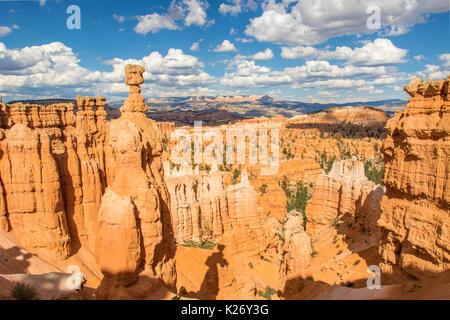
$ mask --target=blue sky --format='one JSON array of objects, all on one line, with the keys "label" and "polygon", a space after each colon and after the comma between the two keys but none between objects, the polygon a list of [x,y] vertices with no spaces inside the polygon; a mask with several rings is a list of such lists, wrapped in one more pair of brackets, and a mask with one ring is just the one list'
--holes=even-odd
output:
[{"label": "blue sky", "polygon": [[[406,99],[407,95],[400,89],[414,77],[441,79],[450,75],[450,44],[449,0],[301,0],[221,0],[123,1],[104,0],[64,1],[0,1],[0,93],[5,100],[58,97],[71,98],[78,94],[89,95],[105,95],[110,101],[127,96],[127,86],[123,84],[123,66],[127,63],[138,63],[144,65],[146,69],[143,93],[145,97],[208,95],[236,95],[267,94],[280,99],[310,102],[342,102],[375,100],[395,98]],[[80,8],[81,29],[68,29],[66,22],[70,15],[65,11],[73,3]],[[378,20],[379,24],[375,30],[371,25]]]}]

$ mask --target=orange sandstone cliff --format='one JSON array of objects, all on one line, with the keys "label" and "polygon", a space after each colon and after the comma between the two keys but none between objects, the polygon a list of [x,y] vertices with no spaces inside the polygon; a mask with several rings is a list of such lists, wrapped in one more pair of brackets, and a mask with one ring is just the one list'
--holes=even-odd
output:
[{"label": "orange sandstone cliff", "polygon": [[410,279],[422,279],[436,276],[450,269],[450,137],[450,77],[445,80],[423,82],[417,78],[404,88],[411,97],[404,111],[396,114],[388,123],[386,128],[388,135],[383,147],[385,166],[384,182],[386,186],[386,192],[381,201],[382,213],[379,222],[382,232],[382,242],[380,251],[383,261],[384,273],[393,275],[391,280],[395,282],[401,281],[403,275]]}]

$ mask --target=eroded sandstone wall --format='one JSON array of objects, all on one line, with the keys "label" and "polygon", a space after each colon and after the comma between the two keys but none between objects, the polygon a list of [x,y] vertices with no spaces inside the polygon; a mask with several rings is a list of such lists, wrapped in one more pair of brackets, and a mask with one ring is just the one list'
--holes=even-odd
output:
[{"label": "eroded sandstone wall", "polygon": [[399,279],[396,275],[400,273],[420,279],[431,277],[446,271],[450,268],[450,148],[450,77],[445,80],[422,82],[418,77],[403,89],[411,96],[404,112],[398,112],[387,124],[387,136],[383,146],[385,165],[384,181],[387,191],[381,202],[382,212],[379,224],[382,229],[382,242],[380,253],[384,262],[383,267],[385,272]]},{"label": "eroded sandstone wall", "polygon": [[[243,170],[240,182],[233,185],[226,186],[224,182],[224,173],[218,170],[214,164],[210,172],[200,171],[187,165],[172,169],[167,161],[165,168],[165,179],[170,194],[171,204],[171,214],[176,242],[183,244],[186,240],[198,242],[208,240],[222,244],[230,251],[244,255],[257,256],[271,246],[271,238],[275,235],[267,235],[266,229],[270,223],[267,221],[273,218],[264,214],[264,210],[258,205],[258,192],[253,188],[248,179],[247,171]],[[275,243],[272,247],[276,247]]]},{"label": "eroded sandstone wall", "polygon": [[313,195],[306,207],[305,213],[307,218],[306,231],[311,233],[327,226],[337,225],[341,220],[345,220],[359,223],[367,230],[373,232],[377,232],[377,221],[380,214],[380,208],[379,203],[383,192],[383,188],[368,180],[364,171],[364,164],[356,159],[349,159],[334,162],[332,169],[327,175],[324,174],[318,177]]},{"label": "eroded sandstone wall", "polygon": [[[65,258],[82,243],[92,250],[96,219],[105,180],[104,172],[105,168],[103,148],[96,147],[103,142],[104,127],[98,125],[106,115],[100,106],[96,111],[88,107],[74,115],[73,105],[60,104],[44,107],[36,105],[14,104],[1,106],[1,150],[0,171],[3,196],[1,201],[4,205],[4,231],[9,230],[27,249],[51,260]],[[89,233],[92,239],[89,243]]]}]

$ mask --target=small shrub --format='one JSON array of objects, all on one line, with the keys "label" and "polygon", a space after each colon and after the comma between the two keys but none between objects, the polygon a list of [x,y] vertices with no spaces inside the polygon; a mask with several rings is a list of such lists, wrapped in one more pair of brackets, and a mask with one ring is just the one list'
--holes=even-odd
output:
[{"label": "small shrub", "polygon": [[162,139],[163,149],[165,151],[167,151],[167,147],[169,140],[167,137],[165,137]]},{"label": "small shrub", "polygon": [[33,287],[28,285],[24,283],[19,282],[18,281],[13,288],[10,293],[10,297],[19,300],[38,300],[38,295],[37,291]]},{"label": "small shrub", "polygon": [[412,293],[417,291],[421,289],[422,288],[421,284],[417,283],[414,283],[409,289],[410,284],[406,284],[402,285],[401,289],[403,293]]},{"label": "small shrub", "polygon": [[365,173],[366,177],[371,181],[379,185],[383,185],[383,180],[382,182],[384,171],[384,163],[380,160],[379,163],[373,163],[373,162],[369,160],[364,163]]},{"label": "small shrub", "polygon": [[284,237],[279,233],[277,234],[280,241],[284,242]]},{"label": "small shrub", "polygon": [[283,153],[286,157],[286,159],[294,159],[295,157],[292,153],[292,152],[290,148],[289,149],[285,147],[284,146],[282,153],[283,151]]},{"label": "small shrub", "polygon": [[314,248],[314,242],[312,238],[310,238],[310,245],[312,250],[311,257],[315,257],[318,253]]},{"label": "small shrub", "polygon": [[249,263],[248,264],[251,269],[253,269],[253,265],[251,262]]},{"label": "small shrub", "polygon": [[294,210],[298,211],[298,212],[302,213],[303,217],[303,229],[307,228],[306,227],[307,219],[305,212],[306,207],[307,203],[311,197],[311,195],[308,189],[308,185],[303,185],[302,181],[298,181],[294,188],[290,188],[286,175],[281,183],[281,187],[284,191],[286,195],[287,201],[286,206],[287,212]]},{"label": "small shrub", "polygon": [[259,191],[260,191],[263,196],[267,191],[268,186],[265,184],[264,184],[260,186]]},{"label": "small shrub", "polygon": [[182,246],[187,247],[191,247],[205,249],[210,249],[208,250],[214,249],[217,245],[216,243],[206,240],[202,240],[201,242],[197,242],[190,240],[186,241],[183,242]]},{"label": "small shrub", "polygon": [[272,261],[264,257],[261,257],[261,260],[263,260],[267,262],[272,263]]},{"label": "small shrub", "polygon": [[356,260],[358,261],[355,261],[354,266],[357,266],[360,262],[360,260]]},{"label": "small shrub", "polygon": [[258,291],[258,295],[266,299],[267,300],[271,300],[271,296],[277,292],[272,288],[268,286],[267,285],[264,292],[260,291]]},{"label": "small shrub", "polygon": [[232,182],[233,184],[237,184],[237,179],[240,175],[241,174],[240,170],[236,169],[234,169],[233,173]]},{"label": "small shrub", "polygon": [[335,227],[337,227],[339,223],[339,217],[335,217],[333,220],[332,225]]},{"label": "small shrub", "polygon": [[321,167],[325,172],[325,174],[327,174],[331,171],[333,164],[336,160],[336,157],[334,156],[329,159],[326,152],[320,154],[320,157],[316,159],[318,163],[319,163]]}]

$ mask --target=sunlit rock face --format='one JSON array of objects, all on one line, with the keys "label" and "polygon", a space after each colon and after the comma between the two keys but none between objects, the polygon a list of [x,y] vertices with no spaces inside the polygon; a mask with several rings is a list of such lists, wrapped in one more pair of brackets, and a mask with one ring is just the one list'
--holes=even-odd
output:
[{"label": "sunlit rock face", "polygon": [[422,279],[439,275],[450,268],[450,223],[449,210],[450,188],[450,142],[449,138],[450,126],[450,77],[444,80],[422,82],[418,77],[403,89],[411,96],[404,111],[396,113],[387,125],[388,136],[384,142],[383,149],[385,164],[384,182],[386,186],[386,192],[381,201],[382,213],[379,221],[383,237],[380,252],[384,262],[383,266],[387,274],[393,275],[394,281],[400,279],[398,274],[405,274],[411,278]]},{"label": "sunlit rock face", "polygon": [[280,250],[280,258],[281,262],[280,267],[280,274],[279,287],[283,294],[283,295],[288,296],[302,289],[302,283],[300,279],[306,279],[306,269],[310,266],[311,262],[312,249],[310,236],[303,230],[303,217],[301,213],[294,211],[287,214],[285,222],[283,226],[283,242]]},{"label": "sunlit rock face", "polygon": [[145,271],[171,285],[175,283],[176,275],[174,270],[172,229],[170,220],[168,195],[163,179],[161,140],[157,125],[144,114],[147,108],[141,95],[139,85],[143,83],[143,67],[130,65],[126,69],[126,83],[130,85],[130,97],[125,101],[121,117],[110,122],[106,121],[106,98],[77,96],[77,113],[72,104],[60,104],[45,106],[18,104],[0,104],[0,226],[2,231],[9,232],[25,248],[50,262],[65,260],[83,247],[94,257],[106,280],[110,278],[112,286],[132,284],[140,272]]},{"label": "sunlit rock face", "polygon": [[352,221],[358,221],[362,223],[366,229],[376,232],[377,228],[377,220],[380,214],[379,202],[383,193],[383,188],[368,180],[365,174],[364,164],[356,159],[349,159],[334,162],[332,169],[327,175],[322,175],[318,177],[313,195],[306,208],[306,215],[307,219],[306,228],[307,232],[311,233],[325,227],[334,225],[340,220],[344,219]]},{"label": "sunlit rock face", "polygon": [[217,170],[217,166],[213,166],[210,172],[201,172],[197,169],[192,170],[191,166],[182,166],[179,170],[175,169],[171,170],[167,162],[165,172],[165,177],[171,200],[171,219],[175,238],[177,242],[209,240],[223,244],[227,249],[240,254],[251,255],[258,255],[265,247],[267,240],[264,236],[264,219],[261,208],[258,207],[258,194],[248,181],[247,171],[243,171],[240,183],[226,186],[222,172]]}]

